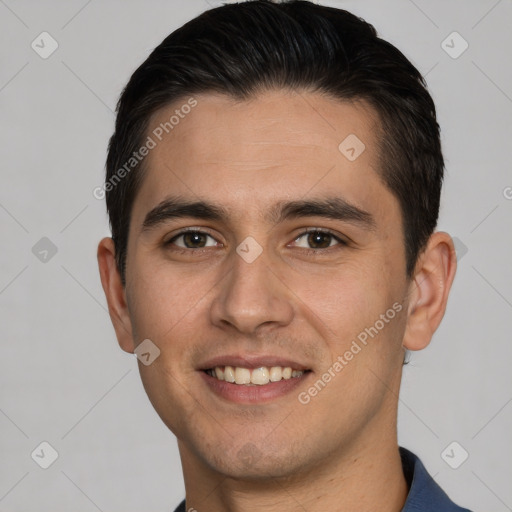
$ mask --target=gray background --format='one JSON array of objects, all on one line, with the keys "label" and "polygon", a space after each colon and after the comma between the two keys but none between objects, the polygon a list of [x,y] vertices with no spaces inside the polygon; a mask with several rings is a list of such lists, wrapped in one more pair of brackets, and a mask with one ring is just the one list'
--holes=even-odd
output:
[{"label": "gray background", "polygon": [[[0,511],[169,511],[185,496],[176,441],[154,412],[140,384],[135,358],[119,350],[110,322],[98,275],[95,253],[98,240],[109,233],[104,203],[93,197],[92,190],[102,184],[106,145],[113,128],[115,101],[132,72],[168,33],[208,7],[221,4],[213,0],[165,1],[42,1],[0,0],[0,54],[1,152],[0,223],[2,238],[0,257],[0,295],[2,338],[0,365]],[[421,456],[429,471],[454,500],[477,511],[512,511],[512,384],[510,335],[512,312],[512,179],[510,165],[512,93],[510,58],[512,47],[512,4],[510,0],[448,0],[343,1],[319,2],[349,9],[374,24],[382,36],[398,46],[425,75],[438,108],[447,167],[440,226],[459,239],[459,267],[445,320],[428,350],[414,354],[404,373],[399,414],[399,442]],[[49,32],[60,47],[45,60],[30,47],[43,30]],[[43,440],[49,442],[60,455],[47,470],[35,463],[50,455],[30,456]],[[450,55],[462,50],[463,40],[447,36],[456,30],[470,46],[457,59]],[[38,242],[47,236],[58,250],[53,256],[47,241]],[[460,463],[465,449],[470,457],[456,469],[448,466]]]}]

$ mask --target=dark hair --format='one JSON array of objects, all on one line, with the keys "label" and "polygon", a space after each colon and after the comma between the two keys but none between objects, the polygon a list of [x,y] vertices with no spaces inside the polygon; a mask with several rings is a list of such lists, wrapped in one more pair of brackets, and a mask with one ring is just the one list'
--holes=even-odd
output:
[{"label": "dark hair", "polygon": [[169,35],[133,74],[119,99],[114,133],[110,140],[106,165],[106,199],[118,267],[124,283],[128,234],[132,206],[145,169],[138,163],[126,172],[126,164],[145,142],[150,118],[157,110],[187,96],[204,92],[223,93],[237,99],[250,98],[260,91],[270,89],[300,89],[323,93],[341,101],[364,100],[376,110],[380,121],[379,148],[381,166],[379,172],[383,181],[399,201],[402,213],[407,275],[412,276],[416,261],[437,224],[444,165],[434,104],[421,74],[397,48],[378,37],[374,27],[347,11],[297,0],[275,3],[268,0],[255,0],[219,7],[206,11]]}]

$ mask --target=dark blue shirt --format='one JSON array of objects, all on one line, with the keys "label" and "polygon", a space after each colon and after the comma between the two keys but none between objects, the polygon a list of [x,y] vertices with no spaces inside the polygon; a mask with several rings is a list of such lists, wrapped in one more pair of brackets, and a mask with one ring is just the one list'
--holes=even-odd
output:
[{"label": "dark blue shirt", "polygon": [[[401,512],[471,512],[467,509],[461,508],[452,502],[445,493],[431,477],[418,457],[407,449],[399,447],[404,475],[409,488],[409,492],[404,506]],[[186,512],[184,500],[174,512]]]}]

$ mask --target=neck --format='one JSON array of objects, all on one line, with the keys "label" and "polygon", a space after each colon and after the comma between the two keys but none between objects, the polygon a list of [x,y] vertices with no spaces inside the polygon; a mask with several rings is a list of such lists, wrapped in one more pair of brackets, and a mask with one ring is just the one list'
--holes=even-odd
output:
[{"label": "neck", "polygon": [[242,480],[219,474],[198,461],[183,444],[179,442],[187,496],[187,509],[212,512],[255,512],[260,510],[286,512],[301,509],[316,512],[331,510],[339,512],[355,511],[366,512],[377,510],[381,512],[400,512],[407,497],[408,490],[403,471],[397,441],[395,424],[393,429],[383,429],[374,428],[375,432],[365,432],[350,444],[349,450],[345,447],[321,464],[294,475],[279,478],[252,480]]}]

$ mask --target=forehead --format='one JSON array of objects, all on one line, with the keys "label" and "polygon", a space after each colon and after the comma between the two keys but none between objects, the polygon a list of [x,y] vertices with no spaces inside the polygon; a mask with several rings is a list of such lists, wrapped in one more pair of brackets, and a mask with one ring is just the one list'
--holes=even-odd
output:
[{"label": "forehead", "polygon": [[222,204],[235,215],[242,210],[246,212],[252,209],[261,212],[272,202],[337,193],[351,200],[353,204],[364,207],[378,196],[387,195],[377,171],[379,163],[377,140],[378,123],[376,113],[363,102],[342,102],[316,93],[280,90],[261,93],[248,100],[237,100],[220,94],[202,94],[180,100],[160,110],[152,117],[147,134],[156,144],[145,159],[145,175],[134,206],[134,214],[145,207],[149,209],[170,194],[186,196],[191,199],[206,199]]}]

